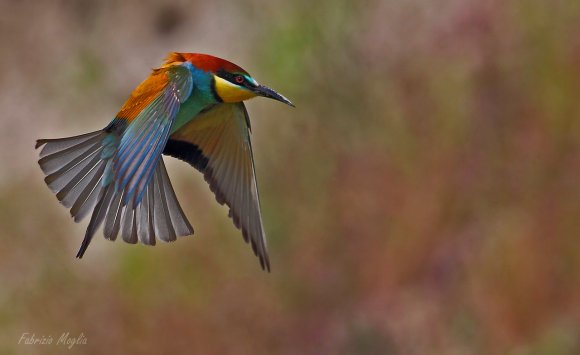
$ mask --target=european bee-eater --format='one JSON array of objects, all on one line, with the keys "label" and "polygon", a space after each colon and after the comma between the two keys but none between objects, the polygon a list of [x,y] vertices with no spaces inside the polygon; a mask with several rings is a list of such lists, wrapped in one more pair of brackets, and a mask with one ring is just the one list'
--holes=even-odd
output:
[{"label": "european bee-eater", "polygon": [[176,237],[194,234],[193,230],[178,202],[165,168],[161,154],[172,156],[189,163],[203,174],[218,202],[229,206],[229,214],[237,228],[241,229],[245,241],[250,243],[263,269],[270,271],[270,266],[261,214],[250,136],[250,121],[243,101],[258,96],[270,98],[294,106],[289,100],[268,87],[261,85],[244,70],[231,62],[207,54],[170,53],[165,62],[134,90],[114,119],[103,130],[67,138],[37,140],[36,148],[44,146],[40,153],[39,165],[46,176],[45,182],[78,223],[92,210],[91,218],[77,256],[82,257],[97,229],[104,223],[104,237],[114,241],[119,233],[125,242],[155,245],[157,237],[163,241],[175,241]]}]

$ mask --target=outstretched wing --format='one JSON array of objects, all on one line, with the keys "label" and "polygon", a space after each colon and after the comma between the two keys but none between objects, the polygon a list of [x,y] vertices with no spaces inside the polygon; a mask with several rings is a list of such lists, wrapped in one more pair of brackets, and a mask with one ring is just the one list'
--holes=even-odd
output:
[{"label": "outstretched wing", "polygon": [[191,96],[193,83],[192,76],[187,64],[180,64],[157,69],[150,77],[137,88],[117,116],[117,123],[128,124],[122,133],[118,147],[112,159],[112,171],[117,193],[124,192],[123,205],[129,204],[130,200],[135,207],[139,204],[147,186],[152,177],[168,138],[176,116],[181,104]]},{"label": "outstretched wing", "polygon": [[225,203],[230,209],[229,214],[237,228],[241,229],[245,241],[250,243],[255,254],[259,257],[262,268],[269,271],[270,267],[262,219],[254,166],[250,135],[249,119],[243,103],[223,103],[215,106],[209,110],[200,114],[176,132],[171,135],[163,153],[188,162],[202,173],[220,205]]},{"label": "outstretched wing", "polygon": [[154,245],[156,237],[166,241],[175,240],[177,235],[191,235],[193,231],[177,201],[161,159],[161,155],[181,104],[191,95],[193,82],[188,63],[167,66],[154,70],[151,76],[137,87],[116,117],[104,130],[76,137],[49,140],[43,139],[37,141],[37,148],[45,145],[40,154],[40,165],[47,176],[46,182],[65,206],[71,207],[71,213],[77,222],[92,210],[92,215],[77,257],[82,257],[97,229],[105,222],[105,237],[114,241],[120,231],[124,240],[130,243],[136,243],[138,238],[145,244]]}]

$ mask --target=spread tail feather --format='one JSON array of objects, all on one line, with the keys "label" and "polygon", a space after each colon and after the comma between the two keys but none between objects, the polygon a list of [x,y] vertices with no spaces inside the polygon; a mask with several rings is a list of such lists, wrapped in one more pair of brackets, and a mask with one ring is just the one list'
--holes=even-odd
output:
[{"label": "spread tail feather", "polygon": [[44,146],[41,150],[39,164],[46,176],[45,181],[63,205],[68,208],[75,222],[80,222],[92,209],[92,215],[80,248],[76,256],[81,259],[98,228],[104,223],[104,234],[106,239],[115,240],[119,232],[126,242],[135,243],[139,240],[146,245],[155,245],[156,237],[164,241],[174,241],[177,236],[193,235],[193,229],[184,214],[174,192],[162,159],[161,158],[139,204],[135,206],[131,203],[123,205],[123,191],[116,191],[115,184],[108,176],[111,172],[109,155],[103,140],[111,133],[103,130],[78,136],[58,139],[41,139],[37,141],[36,148]]}]

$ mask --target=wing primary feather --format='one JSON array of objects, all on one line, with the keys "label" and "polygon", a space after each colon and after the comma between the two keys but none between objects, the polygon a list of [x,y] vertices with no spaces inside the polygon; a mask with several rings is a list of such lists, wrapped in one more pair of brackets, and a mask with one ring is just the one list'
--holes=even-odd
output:
[{"label": "wing primary feather", "polygon": [[[248,138],[247,147],[249,156],[251,157],[249,167],[252,171],[248,176],[250,180],[250,187],[251,185],[250,193],[255,201],[254,207],[253,207],[255,216],[251,219],[255,220],[257,230],[255,235],[258,243],[260,252],[259,257],[263,269],[270,271],[270,263],[267,250],[266,240],[262,223],[260,202],[257,184],[257,177],[253,160],[253,152],[251,144],[251,138],[248,134],[247,140]],[[244,112],[247,118],[247,111]]]},{"label": "wing primary feather", "polygon": [[93,150],[84,155],[80,155],[76,157],[69,162],[59,168],[52,173],[48,173],[45,179],[45,183],[50,183],[66,173],[80,165],[84,166],[83,163],[87,163],[93,155],[97,153],[99,149],[93,149]]},{"label": "wing primary feather", "polygon": [[39,161],[39,163],[43,169],[43,172],[47,175],[47,179],[50,176],[56,176],[69,170],[83,161],[100,151],[99,146],[94,146],[90,147],[81,147],[83,150],[76,152],[79,154],[74,154],[70,153],[66,155],[62,156],[47,156]]},{"label": "wing primary feather", "polygon": [[[252,201],[250,197],[251,195],[250,189],[248,188],[249,184],[245,184],[246,188],[244,190],[244,211],[245,211],[243,220],[244,220],[243,227],[242,231],[243,231],[244,238],[246,242],[249,242],[249,236],[248,229],[250,225],[250,220],[252,213]],[[247,164],[243,164],[243,175],[248,177],[249,173],[249,169]]]},{"label": "wing primary feather", "polygon": [[90,149],[97,149],[101,146],[97,144],[103,137],[103,131],[91,133],[91,137],[78,141],[74,139],[75,145],[68,145],[65,149],[59,150],[57,149],[62,146],[60,139],[52,140],[45,140],[39,145],[46,144],[46,146],[42,149],[40,154],[41,158],[38,163],[45,174],[51,174],[60,169],[68,163],[79,157],[85,156]]},{"label": "wing primary feather", "polygon": [[[217,158],[209,162],[206,172],[205,177],[207,182],[209,183],[210,189],[214,194],[217,202],[223,205],[226,201],[226,197],[222,188],[220,188],[219,183],[216,179],[215,175],[220,173],[222,166],[225,164],[224,159],[217,159]],[[219,144],[214,151],[212,155],[216,157],[221,157],[222,152],[224,149],[224,144]],[[219,139],[218,137],[213,139]]]},{"label": "wing primary feather", "polygon": [[177,199],[164,165],[163,160],[159,163],[161,179],[160,186],[163,186],[164,193],[166,198],[166,202],[173,227],[177,235],[182,236],[190,235],[194,233],[193,228],[185,216]]},{"label": "wing primary feather", "polygon": [[[239,179],[236,179],[231,182],[234,186],[233,195],[232,206],[230,206],[230,214],[235,226],[240,229],[242,225],[241,220],[241,216],[244,212],[242,207],[243,195],[245,189],[242,183]],[[241,154],[240,150],[236,150],[235,155],[231,163],[232,165],[232,176],[235,176],[244,170],[240,163],[241,159]],[[231,212],[234,211],[234,213]]]},{"label": "wing primary feather", "polygon": [[[105,225],[104,230],[104,234],[105,238],[112,241],[116,240],[120,227],[122,217],[123,213],[123,208],[121,204],[121,200],[124,192],[120,192],[116,193],[107,212]],[[114,185],[111,184],[112,189],[115,190]]]},{"label": "wing primary feather", "polygon": [[[77,191],[83,189],[78,194],[71,208],[70,213],[75,218],[75,222],[77,222],[84,217],[84,214],[79,215],[79,211],[84,204],[89,198],[91,194],[95,189],[100,186],[99,182],[102,177],[102,172],[104,171],[105,165],[100,161],[84,179],[87,182],[83,184],[78,184],[75,188],[79,187]],[[76,193],[73,188],[72,194],[73,190]]]},{"label": "wing primary feather", "polygon": [[114,194],[114,186],[110,185],[100,191],[99,198],[92,215],[83,240],[78,252],[76,256],[78,258],[82,258],[92,239],[96,231],[103,222],[105,218],[106,214],[112,198]]},{"label": "wing primary feather", "polygon": [[139,222],[137,225],[137,232],[140,240],[143,244],[148,245],[156,245],[152,222],[151,206],[154,202],[151,193],[151,185],[146,188],[144,197],[141,202],[137,207],[137,215],[139,218]]},{"label": "wing primary feather", "polygon": [[90,180],[96,171],[100,158],[98,155],[93,157],[91,161],[73,178],[61,189],[60,189],[56,195],[57,199],[66,207],[71,207],[74,202],[78,197],[80,193],[84,190],[85,185],[89,183]]},{"label": "wing primary feather", "polygon": [[176,240],[176,236],[169,213],[169,209],[163,187],[163,181],[161,175],[162,163],[160,163],[154,174],[153,186],[154,188],[154,197],[155,203],[153,207],[154,225],[155,234],[161,239],[167,242]]},{"label": "wing primary feather", "polygon": [[225,204],[229,207],[228,214],[235,226],[240,228],[245,241],[249,243],[253,251],[258,257],[263,269],[270,271],[270,266],[260,210],[251,145],[249,119],[243,103],[229,104],[224,103],[202,113],[171,136],[164,153],[186,161],[203,173],[206,180],[218,203]]},{"label": "wing primary feather", "polygon": [[147,216],[147,227],[149,238],[149,245],[155,245],[156,241],[154,229],[153,224],[153,206],[155,202],[153,192],[153,184],[149,184],[145,190],[145,195],[148,201],[146,208]]},{"label": "wing primary feather", "polygon": [[89,165],[98,162],[98,158],[95,159],[95,155],[99,150],[95,150],[85,157],[79,157],[59,170],[45,177],[45,182],[53,192],[57,193],[66,187],[69,183],[73,182],[73,187],[79,180],[78,179],[85,176],[81,172],[86,169],[90,170]]},{"label": "wing primary feather", "polygon": [[80,145],[84,143],[88,140],[95,137],[103,135],[103,130],[98,130],[100,131],[96,131],[84,134],[70,137],[53,139],[38,139],[36,143],[35,148],[36,149],[46,144],[39,154],[40,158],[65,150],[71,147]]},{"label": "wing primary feather", "polygon": [[121,232],[123,240],[128,243],[133,244],[137,243],[137,236],[134,230],[136,226],[135,219],[135,210],[133,206],[131,201],[130,203],[124,206],[123,213]]},{"label": "wing primary feather", "polygon": [[103,187],[101,183],[102,175],[98,178],[94,179],[94,185],[86,190],[90,190],[85,200],[81,203],[79,198],[75,204],[79,203],[78,204],[78,209],[76,212],[74,209],[74,205],[71,209],[71,214],[74,213],[74,221],[78,223],[81,220],[91,211],[97,202],[100,193]]},{"label": "wing primary feather", "polygon": [[131,231],[130,242],[128,243],[136,244],[138,240],[137,229],[137,216],[136,214],[137,212],[135,208],[133,208],[132,211],[132,216],[133,214],[132,221],[133,222],[132,225]]}]

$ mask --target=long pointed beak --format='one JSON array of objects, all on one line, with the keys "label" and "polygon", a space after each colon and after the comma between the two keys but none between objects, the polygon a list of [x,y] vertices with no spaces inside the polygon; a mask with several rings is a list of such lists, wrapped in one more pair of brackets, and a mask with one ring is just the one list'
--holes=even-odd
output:
[{"label": "long pointed beak", "polygon": [[254,91],[257,95],[276,100],[284,103],[293,107],[295,107],[295,105],[288,99],[282,95],[271,89],[267,87],[262,85],[259,85],[254,88]]}]

